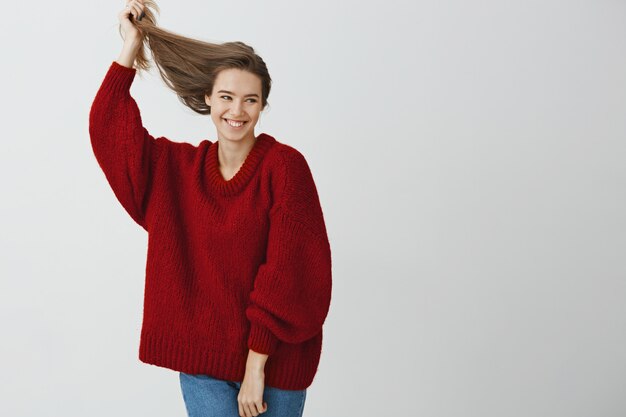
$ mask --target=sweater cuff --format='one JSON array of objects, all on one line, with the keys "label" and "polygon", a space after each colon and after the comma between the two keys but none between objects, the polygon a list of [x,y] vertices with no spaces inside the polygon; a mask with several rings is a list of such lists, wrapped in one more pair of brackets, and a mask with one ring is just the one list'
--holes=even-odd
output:
[{"label": "sweater cuff", "polygon": [[109,91],[120,93],[129,91],[131,85],[134,79],[136,72],[136,68],[129,68],[117,63],[118,62],[113,60],[106,75],[104,83],[106,84]]},{"label": "sweater cuff", "polygon": [[252,321],[250,329],[250,332],[248,340],[248,347],[256,352],[271,355],[274,353],[279,343],[279,339],[267,328]]}]

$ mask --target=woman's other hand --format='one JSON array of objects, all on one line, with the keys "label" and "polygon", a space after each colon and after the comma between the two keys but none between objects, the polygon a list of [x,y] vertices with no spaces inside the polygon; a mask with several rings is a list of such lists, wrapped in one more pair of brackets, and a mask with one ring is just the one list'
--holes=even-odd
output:
[{"label": "woman's other hand", "polygon": [[267,411],[267,403],[263,402],[264,382],[265,375],[263,370],[247,368],[245,374],[244,379],[241,384],[238,396],[239,415],[242,417],[251,417],[256,416]]}]

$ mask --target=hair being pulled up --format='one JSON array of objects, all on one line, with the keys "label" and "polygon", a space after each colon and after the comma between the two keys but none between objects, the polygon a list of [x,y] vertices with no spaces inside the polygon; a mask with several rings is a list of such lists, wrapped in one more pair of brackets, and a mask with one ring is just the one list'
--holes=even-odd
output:
[{"label": "hair being pulled up", "polygon": [[[205,115],[210,114],[211,108],[205,103],[205,95],[211,95],[216,78],[221,70],[233,68],[244,70],[260,76],[262,87],[262,108],[267,106],[272,81],[265,63],[252,47],[240,41],[217,43],[206,42],[185,37],[158,27],[153,9],[160,14],[160,10],[153,0],[144,0],[144,16],[140,21],[135,19],[131,20],[143,36],[143,43],[138,52],[133,66],[138,72],[150,70],[151,66],[147,58],[146,47],[150,49],[154,61],[164,82],[175,92],[182,103],[197,113]],[[122,37],[121,24],[119,30]]]}]

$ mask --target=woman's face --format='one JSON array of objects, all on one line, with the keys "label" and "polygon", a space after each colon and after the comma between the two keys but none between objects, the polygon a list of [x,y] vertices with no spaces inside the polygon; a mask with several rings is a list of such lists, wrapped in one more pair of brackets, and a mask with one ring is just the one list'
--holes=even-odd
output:
[{"label": "woman's face", "polygon": [[232,68],[219,71],[211,95],[205,95],[205,101],[211,108],[211,118],[216,126],[219,140],[231,140],[236,141],[249,140],[253,141],[255,137],[254,129],[262,109],[262,86],[260,78],[255,74],[239,69]]}]

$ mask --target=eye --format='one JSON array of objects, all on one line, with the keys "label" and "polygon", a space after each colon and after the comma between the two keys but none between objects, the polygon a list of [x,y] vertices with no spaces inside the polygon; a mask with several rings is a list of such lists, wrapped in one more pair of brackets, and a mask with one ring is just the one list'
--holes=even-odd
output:
[{"label": "eye", "polygon": [[219,97],[221,98],[230,98],[230,96],[224,95],[222,96]]},{"label": "eye", "polygon": [[257,101],[257,100],[253,98],[249,98],[251,99],[247,99],[249,100],[253,103],[256,103]]}]

